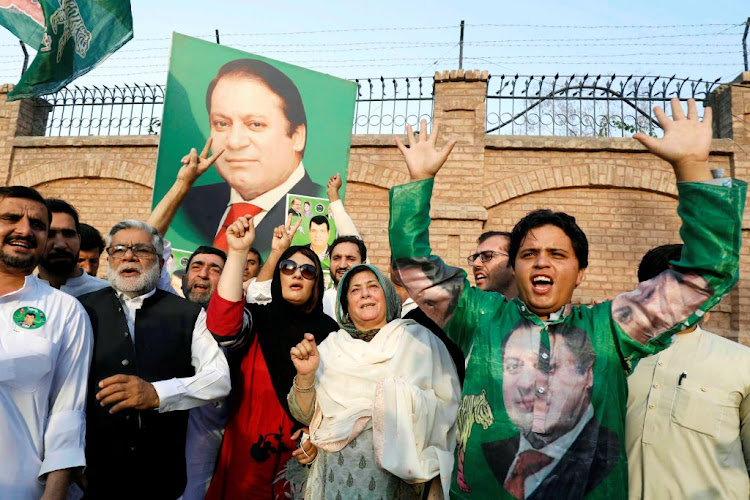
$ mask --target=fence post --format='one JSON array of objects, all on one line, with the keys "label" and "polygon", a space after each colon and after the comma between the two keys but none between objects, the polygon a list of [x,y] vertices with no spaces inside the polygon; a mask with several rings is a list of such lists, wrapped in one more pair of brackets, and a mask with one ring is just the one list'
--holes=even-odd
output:
[{"label": "fence post", "polygon": [[[440,235],[443,254],[449,262],[458,262],[475,249],[475,242],[472,235],[479,234],[488,216],[483,203],[483,191],[485,171],[485,104],[487,88],[488,72],[477,70],[454,70],[435,73],[433,116],[440,126],[439,147],[452,138],[459,140],[448,161],[437,176],[433,194],[433,219],[443,219],[438,225],[444,225],[447,233]],[[477,224],[472,229],[469,224]]]},{"label": "fence post", "polygon": [[[46,123],[46,114],[42,113],[45,109],[36,106],[37,101],[45,102],[41,100],[23,100],[7,102],[7,95],[15,86],[11,84],[1,84],[0,89],[0,185],[7,185],[12,174],[11,167],[15,136],[44,135],[44,127]],[[44,123],[41,123],[41,133],[39,133],[39,126],[42,119]]]}]

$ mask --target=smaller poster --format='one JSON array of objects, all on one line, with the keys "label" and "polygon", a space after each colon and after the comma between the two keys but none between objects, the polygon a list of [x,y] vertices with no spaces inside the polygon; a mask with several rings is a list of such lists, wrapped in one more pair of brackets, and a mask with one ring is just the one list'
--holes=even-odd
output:
[{"label": "smaller poster", "polygon": [[287,215],[285,224],[288,231],[299,222],[299,226],[292,239],[292,245],[307,246],[318,255],[323,269],[326,288],[330,285],[330,278],[329,273],[330,263],[329,246],[337,236],[337,231],[334,220],[330,213],[328,199],[292,193],[287,193],[286,198]]}]

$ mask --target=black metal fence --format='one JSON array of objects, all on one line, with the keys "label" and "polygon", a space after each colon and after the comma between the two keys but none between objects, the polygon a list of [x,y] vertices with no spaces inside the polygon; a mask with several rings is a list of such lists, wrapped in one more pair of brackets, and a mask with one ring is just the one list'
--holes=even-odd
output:
[{"label": "black metal fence", "polygon": [[430,77],[398,78],[385,78],[381,77],[370,79],[355,79],[358,87],[353,128],[353,134],[386,134],[403,133],[407,123],[416,126],[423,119],[428,122],[428,129],[432,120],[433,106],[434,79]]},{"label": "black metal fence", "polygon": [[[37,100],[33,134],[51,136],[125,135],[159,134],[165,91],[165,85],[125,85],[110,87],[68,87]],[[354,79],[358,86],[353,127],[354,134],[390,134],[403,132],[406,124],[416,125],[423,119],[432,122],[434,81],[432,77],[393,78]]]},{"label": "black metal fence", "polygon": [[684,102],[693,97],[698,103],[699,112],[702,116],[703,104],[720,80],[710,82],[685,78],[650,76],[604,76],[600,75],[542,76],[499,75],[490,77],[486,102],[486,128],[488,134],[519,135],[610,137],[629,136],[637,132],[658,136],[662,132],[653,113],[653,107],[659,105],[670,115],[669,100],[676,97]]},{"label": "black metal fence", "polygon": [[[487,88],[486,105],[486,129],[489,134],[609,137],[628,136],[636,132],[659,135],[661,130],[653,114],[653,106],[660,105],[669,113],[669,99],[676,97],[683,101],[692,98],[699,102],[699,109],[702,114],[703,103],[718,83],[684,78],[651,76],[515,76],[500,75],[490,77]],[[165,91],[164,85],[124,85],[111,87],[70,87],[37,100],[32,134],[51,136],[125,135],[159,134]],[[429,77],[397,78],[354,79],[358,87],[352,133],[357,134],[387,134],[402,133],[406,124],[416,125],[424,118],[430,127],[433,113],[434,78]]]},{"label": "black metal fence", "polygon": [[165,85],[139,85],[135,84],[110,87],[79,87],[75,86],[66,88],[37,100],[33,129],[39,133],[43,127],[45,136],[135,135],[157,134],[160,128],[164,99]]}]

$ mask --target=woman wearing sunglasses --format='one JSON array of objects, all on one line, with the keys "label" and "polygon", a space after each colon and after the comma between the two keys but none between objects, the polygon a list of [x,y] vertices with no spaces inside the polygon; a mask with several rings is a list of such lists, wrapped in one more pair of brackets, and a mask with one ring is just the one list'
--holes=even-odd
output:
[{"label": "woman wearing sunglasses", "polygon": [[297,372],[288,395],[291,412],[298,420],[309,423],[311,440],[319,451],[308,481],[306,499],[418,499],[423,493],[423,485],[437,477],[444,495],[437,486],[429,494],[446,498],[453,467],[453,452],[456,442],[455,422],[461,392],[455,366],[444,344],[427,329],[413,321],[400,319],[401,301],[391,281],[373,266],[363,264],[354,267],[346,273],[339,284],[337,315],[341,328],[317,345],[318,338],[309,334],[289,352]]},{"label": "woman wearing sunglasses", "polygon": [[230,413],[216,470],[207,494],[206,499],[256,498],[260,499],[301,498],[308,469],[299,464],[312,462],[315,453],[310,450],[310,457],[303,453],[313,447],[298,448],[301,425],[293,419],[285,397],[297,371],[289,358],[290,349],[303,339],[306,332],[314,333],[315,337],[324,338],[338,327],[322,310],[323,278],[320,262],[312,250],[298,246],[290,247],[290,238],[283,226],[275,228],[271,253],[261,273],[273,273],[271,288],[272,302],[266,305],[246,304],[243,296],[242,279],[247,255],[255,236],[252,222],[242,216],[226,230],[228,248],[226,264],[208,309],[207,325],[221,345],[228,348],[228,360],[233,373]]}]

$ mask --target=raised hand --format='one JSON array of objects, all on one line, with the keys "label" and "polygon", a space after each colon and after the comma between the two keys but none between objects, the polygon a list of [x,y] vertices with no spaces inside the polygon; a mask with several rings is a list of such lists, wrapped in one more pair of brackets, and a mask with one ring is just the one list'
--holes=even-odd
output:
[{"label": "raised hand", "polygon": [[644,145],[649,151],[672,165],[678,181],[698,181],[712,179],[708,163],[712,137],[712,108],[705,108],[703,120],[699,121],[695,100],[689,99],[687,107],[688,112],[686,116],[678,99],[671,99],[672,118],[668,117],[661,107],[655,107],[654,112],[660,125],[664,131],[664,137],[660,139],[641,133],[637,133],[632,137]]},{"label": "raised hand", "polygon": [[418,137],[414,135],[411,125],[407,125],[408,149],[397,136],[395,141],[406,162],[412,181],[434,178],[437,173],[445,162],[457,141],[452,139],[439,151],[436,146],[438,135],[439,126],[436,120],[433,125],[432,133],[428,136],[426,131],[427,125],[426,120],[422,120]]},{"label": "raised hand", "polygon": [[290,246],[294,235],[301,224],[302,218],[300,217],[297,221],[288,231],[285,225],[281,225],[274,228],[271,245],[271,250],[280,254],[287,250]]},{"label": "raised hand", "polygon": [[200,154],[198,154],[195,148],[191,148],[190,153],[182,158],[181,163],[183,164],[178,173],[177,178],[191,184],[191,185],[222,155],[224,150],[219,151],[210,156],[208,156],[212,143],[212,138],[209,138]]},{"label": "raised hand", "polygon": [[235,252],[248,252],[255,239],[255,228],[251,218],[241,216],[227,228],[226,234],[228,249]]},{"label": "raised hand", "polygon": [[297,383],[304,381],[309,382],[311,379],[314,383],[314,375],[319,365],[320,359],[314,336],[310,333],[306,333],[303,340],[290,350],[291,359],[297,371]]},{"label": "raised hand", "polygon": [[342,185],[342,181],[341,176],[337,173],[330,177],[327,186],[327,195],[330,202],[332,202],[340,199],[339,190]]}]

